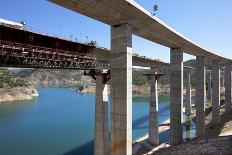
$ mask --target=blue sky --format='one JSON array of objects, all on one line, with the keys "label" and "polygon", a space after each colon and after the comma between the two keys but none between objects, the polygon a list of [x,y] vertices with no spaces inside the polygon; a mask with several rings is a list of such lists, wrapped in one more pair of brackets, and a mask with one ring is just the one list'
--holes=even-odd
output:
[{"label": "blue sky", "polygon": [[[194,41],[207,48],[212,50],[216,53],[227,57],[232,58],[232,33],[232,0],[196,0],[192,1],[182,0],[135,0],[147,10],[152,11],[153,5],[158,3],[159,9],[156,16],[158,17],[172,27]],[[76,38],[81,41],[84,42],[88,40],[96,40],[98,44],[104,47],[110,48],[110,28],[109,26],[94,20],[58,6],[44,0],[1,0],[0,11],[0,18],[11,20],[17,22],[24,20],[27,24],[26,26],[28,29],[47,34],[66,37],[67,38]],[[169,61],[169,49],[160,45],[154,43],[135,36],[133,36],[133,49],[138,53],[149,57],[156,58],[166,61]],[[189,59],[194,57],[185,54],[185,60]]]}]

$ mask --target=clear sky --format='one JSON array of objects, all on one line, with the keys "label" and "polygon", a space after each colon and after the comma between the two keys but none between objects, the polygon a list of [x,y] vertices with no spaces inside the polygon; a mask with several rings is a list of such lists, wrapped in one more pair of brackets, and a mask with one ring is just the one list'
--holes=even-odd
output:
[{"label": "clear sky", "polygon": [[[232,0],[163,0],[135,0],[147,10],[152,11],[153,5],[158,3],[159,9],[156,16],[187,37],[205,47],[212,50],[216,53],[220,55],[232,58],[232,33]],[[26,27],[31,30],[48,34],[70,38],[77,39],[83,42],[92,40],[96,40],[100,46],[110,48],[110,28],[109,26],[94,20],[58,6],[44,0],[1,0],[0,7],[0,18],[15,21],[15,22],[26,21]],[[169,49],[154,43],[135,36],[133,36],[133,50],[142,55],[167,61],[169,61]],[[185,55],[185,60],[193,57]]]}]

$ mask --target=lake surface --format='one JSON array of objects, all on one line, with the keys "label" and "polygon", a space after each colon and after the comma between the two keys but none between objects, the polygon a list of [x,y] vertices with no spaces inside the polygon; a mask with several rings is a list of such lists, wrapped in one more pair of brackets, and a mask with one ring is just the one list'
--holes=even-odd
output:
[{"label": "lake surface", "polygon": [[[6,103],[0,104],[0,155],[68,155],[77,154],[86,155],[93,154],[94,123],[95,109],[95,94],[83,94],[75,93],[72,89],[64,88],[42,88],[38,90],[40,95],[35,101],[26,101],[29,103]],[[145,98],[133,98],[133,140],[147,133],[148,129],[149,99]],[[160,97],[159,102],[159,123],[169,118],[169,97]],[[160,135],[161,142],[165,142],[169,141],[169,132]],[[186,135],[192,133],[188,132]]]}]

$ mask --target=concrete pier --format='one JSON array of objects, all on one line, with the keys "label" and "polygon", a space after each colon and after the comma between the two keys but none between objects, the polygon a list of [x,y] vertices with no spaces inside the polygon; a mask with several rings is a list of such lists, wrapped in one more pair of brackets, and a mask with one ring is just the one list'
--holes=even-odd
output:
[{"label": "concrete pier", "polygon": [[111,48],[112,52],[111,65],[111,78],[110,82],[111,86],[111,98],[110,102],[111,106],[111,111],[110,134],[110,155],[132,155],[132,29],[130,25],[126,24],[121,24],[123,25],[111,26]]},{"label": "concrete pier", "polygon": [[192,114],[191,113],[191,78],[192,72],[188,71],[189,72],[185,72],[187,73],[186,80],[186,106],[185,113],[188,115]]},{"label": "concrete pier", "polygon": [[103,78],[102,71],[98,71],[96,75],[96,94],[95,117],[95,133],[94,150],[94,154],[97,155],[108,155],[109,153],[109,135],[108,116],[108,95],[107,84],[103,81],[104,79]]},{"label": "concrete pier", "polygon": [[207,95],[207,99],[212,102],[212,77],[211,73],[208,73],[208,83],[207,87],[208,85]]},{"label": "concrete pier", "polygon": [[213,124],[217,124],[220,123],[220,65],[219,61],[215,60],[213,62],[213,82],[212,89],[213,87],[212,102],[212,118]]},{"label": "concrete pier", "polygon": [[225,72],[221,72],[221,78],[220,76],[221,84],[220,82],[221,86],[222,87],[224,88],[225,86]]},{"label": "concrete pier", "polygon": [[170,66],[171,64],[170,71],[170,119],[171,143],[174,145],[180,144],[182,141],[183,134],[182,131],[182,124],[183,104],[183,52],[181,48],[177,48],[179,49],[171,49],[170,54]]},{"label": "concrete pier", "polygon": [[196,59],[196,135],[197,137],[201,137],[205,135],[205,98],[206,94],[205,90],[205,57],[199,56],[197,56]]},{"label": "concrete pier", "polygon": [[157,83],[157,75],[154,74],[158,74],[157,73],[155,68],[151,68],[151,76],[150,74],[151,80],[150,98],[150,104],[149,121],[149,134],[148,141],[152,144],[156,146],[159,144],[159,133],[158,116],[158,100]]},{"label": "concrete pier", "polygon": [[231,106],[232,106],[231,101],[231,92],[232,94],[231,89],[232,84],[231,82],[232,78],[231,75],[232,67],[230,63],[227,63],[225,67],[225,112],[228,113],[232,111]]}]

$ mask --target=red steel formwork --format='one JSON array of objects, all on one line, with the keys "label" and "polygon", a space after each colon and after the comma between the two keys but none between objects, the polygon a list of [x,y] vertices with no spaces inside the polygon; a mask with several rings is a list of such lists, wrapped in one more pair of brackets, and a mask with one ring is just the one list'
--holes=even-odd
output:
[{"label": "red steel formwork", "polygon": [[93,69],[97,66],[97,62],[95,57],[92,53],[92,51],[95,47],[91,45],[79,43],[49,36],[40,34],[25,30],[0,25],[0,66],[5,67],[12,67],[35,68],[43,68],[74,69]]}]

